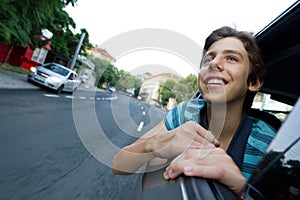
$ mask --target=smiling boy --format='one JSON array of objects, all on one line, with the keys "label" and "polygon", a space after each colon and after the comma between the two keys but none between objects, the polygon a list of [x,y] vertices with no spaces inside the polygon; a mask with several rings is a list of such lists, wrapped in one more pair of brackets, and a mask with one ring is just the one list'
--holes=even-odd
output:
[{"label": "smiling boy", "polygon": [[263,85],[264,68],[259,49],[254,38],[250,33],[237,31],[229,27],[223,27],[216,30],[209,35],[205,42],[203,57],[201,64],[198,82],[201,98],[181,103],[166,114],[165,119],[132,144],[123,148],[114,158],[112,164],[113,172],[117,174],[128,174],[133,173],[145,163],[157,157],[172,160],[164,174],[165,179],[173,179],[182,174],[189,176],[198,176],[217,180],[226,185],[238,195],[255,167],[258,163],[268,145],[276,133],[268,124],[258,119],[247,116],[247,112],[250,108],[255,94]]}]

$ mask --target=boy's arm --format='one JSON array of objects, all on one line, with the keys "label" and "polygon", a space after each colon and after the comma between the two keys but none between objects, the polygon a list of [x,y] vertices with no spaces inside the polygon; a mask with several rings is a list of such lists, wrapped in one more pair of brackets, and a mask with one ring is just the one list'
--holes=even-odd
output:
[{"label": "boy's arm", "polygon": [[113,173],[123,175],[131,174],[138,170],[143,164],[151,160],[156,157],[149,149],[149,145],[147,139],[152,136],[159,133],[166,132],[167,130],[164,123],[163,119],[159,124],[157,124],[154,128],[150,130],[140,138],[132,144],[124,147],[114,156],[112,163],[112,169]]}]

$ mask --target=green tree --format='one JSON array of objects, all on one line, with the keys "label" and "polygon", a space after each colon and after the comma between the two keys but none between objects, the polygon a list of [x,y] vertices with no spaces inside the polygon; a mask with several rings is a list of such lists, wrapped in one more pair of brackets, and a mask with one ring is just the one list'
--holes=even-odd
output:
[{"label": "green tree", "polygon": [[176,95],[176,99],[179,103],[180,102],[190,99],[193,95],[195,93],[193,89],[193,86],[190,85],[186,79],[180,79],[176,84],[174,87],[174,90]]},{"label": "green tree", "polygon": [[85,35],[79,54],[82,55],[86,56],[87,55],[85,51],[86,48],[92,46],[89,41],[89,35],[87,30],[82,28],[80,33],[75,34],[69,29],[71,28],[75,29],[76,28],[76,24],[71,17],[69,17],[68,13],[61,9],[58,9],[54,11],[55,18],[52,24],[50,24],[49,31],[50,29],[53,33],[53,37],[51,40],[51,46],[52,50],[48,53],[47,60],[48,62],[54,60],[54,58],[57,54],[62,55],[66,57],[71,57],[73,56],[76,49],[79,41],[82,34],[85,33]]},{"label": "green tree", "polygon": [[160,104],[163,104],[161,105],[166,106],[168,104],[169,98],[174,98],[176,97],[174,89],[175,84],[176,86],[176,81],[175,81],[172,79],[168,79],[167,81],[160,85],[159,91],[160,99]]},{"label": "green tree", "polygon": [[71,1],[61,0],[54,0],[50,1],[46,0],[38,0],[40,1],[32,0],[15,1],[7,0],[1,0],[0,5],[0,41],[6,44],[11,44],[17,46],[23,46],[29,43],[33,47],[39,46],[41,41],[39,37],[42,29],[47,28],[53,23],[55,19],[55,15],[56,11],[62,10],[67,4],[72,3],[73,6],[76,0]]},{"label": "green tree", "polygon": [[[49,41],[40,39],[42,29],[48,29],[53,33],[53,37],[51,40],[51,46],[52,50],[48,54],[47,61],[52,61],[55,55],[58,53],[68,57],[73,55],[77,47],[78,42],[82,33],[85,31],[86,35],[82,45],[79,54],[85,55],[85,48],[92,45],[89,42],[89,36],[87,30],[82,29],[80,34],[73,34],[69,28],[75,28],[76,24],[66,11],[62,10],[70,3],[74,6],[77,0],[38,0],[40,1],[32,0],[15,1],[7,0],[0,0],[0,42],[6,44],[10,44],[12,51],[13,46],[26,46],[29,44],[32,49],[43,46]],[[7,58],[8,58],[11,51],[9,51]]]},{"label": "green tree", "polygon": [[97,86],[101,88],[103,83],[106,82],[110,84],[112,86],[114,86],[116,83],[118,79],[117,71],[118,71],[116,67],[114,65],[110,64],[109,63],[100,76],[99,82]]},{"label": "green tree", "polygon": [[141,80],[137,77],[133,75],[128,72],[126,72],[123,70],[121,70],[121,76],[119,76],[119,79],[117,83],[116,84],[116,89],[119,89],[117,90],[124,88],[140,88],[141,84]]},{"label": "green tree", "polygon": [[192,89],[195,93],[198,89],[198,80],[196,75],[192,74],[188,75],[185,79],[186,80],[188,85],[191,87],[192,87]]},{"label": "green tree", "polygon": [[179,81],[174,81],[173,79],[169,79],[164,83],[160,85],[159,92],[161,103],[164,107],[168,104],[169,98],[175,98],[177,102],[181,102],[187,100],[188,100],[194,95],[198,88],[197,79],[196,75],[191,74],[190,75],[183,79],[177,80]]},{"label": "green tree", "polygon": [[98,87],[100,87],[101,88],[103,83],[107,81],[110,78],[105,77],[103,77],[110,73],[107,73],[109,72],[104,73],[106,69],[110,67],[111,65],[111,63],[103,59],[101,59],[92,55],[88,54],[90,55],[87,55],[87,59],[91,61],[91,62],[95,64],[95,68],[94,70],[97,76],[97,78],[96,82],[98,83]]}]

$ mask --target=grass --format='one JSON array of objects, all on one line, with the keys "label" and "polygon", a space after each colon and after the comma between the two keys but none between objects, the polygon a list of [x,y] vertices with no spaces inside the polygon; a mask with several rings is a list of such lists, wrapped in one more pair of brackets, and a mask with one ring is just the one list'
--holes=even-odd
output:
[{"label": "grass", "polygon": [[0,64],[0,71],[7,71],[23,74],[27,74],[28,72],[27,70],[21,67],[17,66],[15,66],[4,63],[5,64]]}]

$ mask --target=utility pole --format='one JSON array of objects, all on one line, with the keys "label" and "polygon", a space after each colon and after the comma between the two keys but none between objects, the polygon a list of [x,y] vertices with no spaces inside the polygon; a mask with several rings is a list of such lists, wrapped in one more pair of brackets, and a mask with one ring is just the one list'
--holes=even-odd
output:
[{"label": "utility pole", "polygon": [[80,39],[79,41],[75,52],[73,58],[70,68],[72,71],[74,68],[74,66],[76,62],[79,51],[82,45],[83,40],[85,36],[85,32],[84,31],[81,35]]}]

